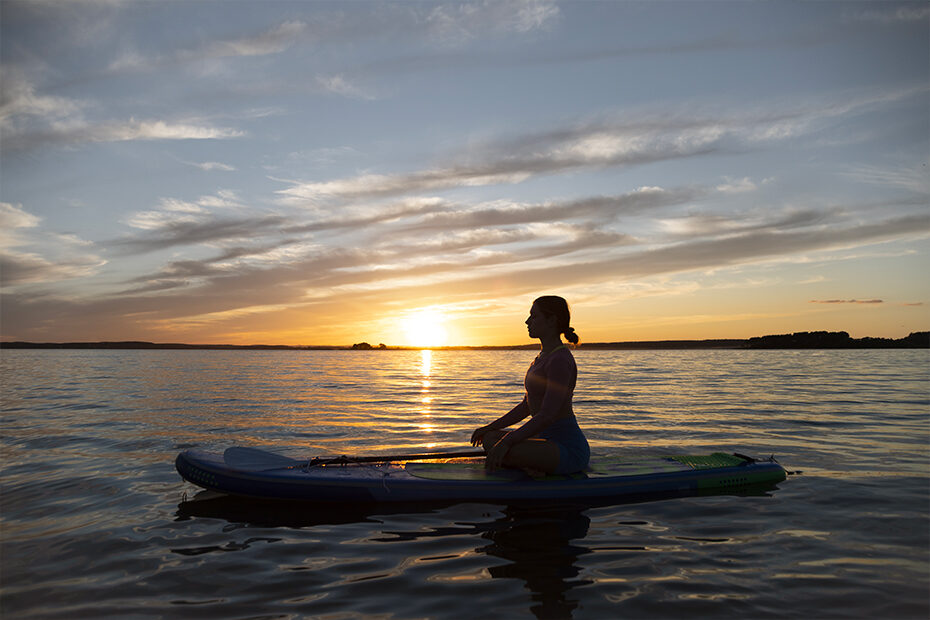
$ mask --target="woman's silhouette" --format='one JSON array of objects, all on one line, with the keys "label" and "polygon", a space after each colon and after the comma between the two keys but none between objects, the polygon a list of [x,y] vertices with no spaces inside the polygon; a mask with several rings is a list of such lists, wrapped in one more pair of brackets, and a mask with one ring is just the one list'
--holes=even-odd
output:
[{"label": "woman's silhouette", "polygon": [[[486,465],[489,470],[504,466],[522,468],[532,473],[563,474],[578,472],[586,468],[590,455],[588,443],[576,420],[572,407],[572,397],[577,377],[577,369],[573,355],[561,339],[562,334],[574,345],[579,340],[570,324],[570,312],[566,300],[557,296],[543,296],[535,300],[526,321],[530,337],[540,339],[541,351],[529,367],[525,379],[525,395],[522,401],[509,412],[493,422],[474,431],[471,440],[473,445],[482,444],[487,454]],[[502,430],[529,417],[531,419],[515,430],[508,431]]]}]

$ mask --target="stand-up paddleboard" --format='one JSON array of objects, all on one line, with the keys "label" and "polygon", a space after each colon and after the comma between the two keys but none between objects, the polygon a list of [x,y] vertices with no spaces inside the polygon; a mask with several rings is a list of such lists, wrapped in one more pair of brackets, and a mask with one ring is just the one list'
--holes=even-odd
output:
[{"label": "stand-up paddleboard", "polygon": [[786,470],[773,459],[758,460],[738,454],[682,455],[622,458],[593,458],[586,472],[563,476],[532,477],[519,470],[507,469],[485,472],[483,462],[405,462],[396,457],[391,462],[377,462],[377,457],[298,460],[258,449],[234,447],[222,454],[198,450],[183,451],[176,459],[176,468],[184,479],[198,486],[221,493],[260,498],[318,501],[379,502],[502,500],[601,500],[651,494],[689,495],[707,491],[731,491],[784,481]]}]

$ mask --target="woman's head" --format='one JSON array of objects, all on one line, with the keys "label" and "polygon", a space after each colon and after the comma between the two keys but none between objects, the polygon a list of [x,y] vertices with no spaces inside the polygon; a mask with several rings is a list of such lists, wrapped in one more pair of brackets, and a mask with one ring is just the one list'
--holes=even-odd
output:
[{"label": "woman's head", "polygon": [[579,338],[575,331],[570,325],[570,310],[567,301],[563,298],[559,296],[548,295],[537,298],[533,303],[533,307],[535,308],[546,317],[552,317],[559,334],[564,334],[567,340],[575,345],[579,342]]}]

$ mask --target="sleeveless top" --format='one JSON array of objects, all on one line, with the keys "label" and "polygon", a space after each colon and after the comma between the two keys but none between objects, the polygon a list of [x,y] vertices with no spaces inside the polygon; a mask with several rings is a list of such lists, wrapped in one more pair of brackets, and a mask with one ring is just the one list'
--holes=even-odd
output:
[{"label": "sleeveless top", "polygon": [[531,363],[524,381],[527,405],[532,416],[540,415],[551,421],[573,415],[572,398],[577,379],[577,367],[573,356],[568,348],[563,346],[545,355],[541,354]]},{"label": "sleeveless top", "polygon": [[540,354],[531,364],[526,374],[524,384],[526,392],[522,405],[533,418],[518,429],[511,432],[512,441],[520,441],[536,435],[558,420],[567,418],[574,422],[574,415],[572,407],[572,397],[577,378],[577,369],[574,358],[569,349],[563,345],[547,354]]}]

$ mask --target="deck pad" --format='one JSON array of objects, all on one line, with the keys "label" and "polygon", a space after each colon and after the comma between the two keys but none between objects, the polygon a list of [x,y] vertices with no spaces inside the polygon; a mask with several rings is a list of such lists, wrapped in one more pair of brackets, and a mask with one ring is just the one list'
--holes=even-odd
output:
[{"label": "deck pad", "polygon": [[[557,480],[649,475],[693,470],[712,469],[738,466],[747,462],[743,459],[726,453],[719,452],[709,455],[647,456],[643,457],[614,457],[593,459],[586,471],[575,474],[563,475],[553,475],[537,478],[539,480]],[[485,481],[507,481],[529,479],[528,475],[518,469],[500,469],[490,473],[485,470],[482,462],[411,463],[406,464],[405,471],[418,478],[434,480]]]},{"label": "deck pad", "polygon": [[530,478],[522,470],[504,468],[491,472],[486,471],[483,460],[482,462],[456,463],[449,462],[443,463],[419,463],[409,462],[405,467],[406,472],[418,478],[434,480],[483,481],[502,481],[506,482]]}]

